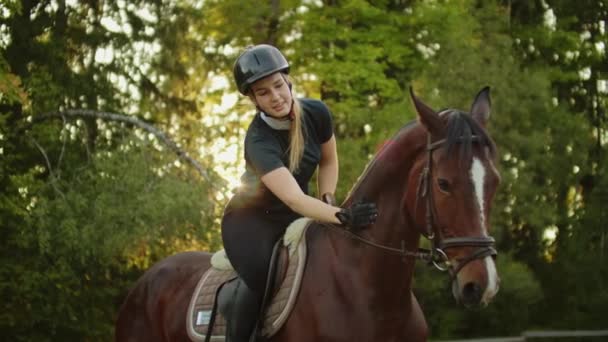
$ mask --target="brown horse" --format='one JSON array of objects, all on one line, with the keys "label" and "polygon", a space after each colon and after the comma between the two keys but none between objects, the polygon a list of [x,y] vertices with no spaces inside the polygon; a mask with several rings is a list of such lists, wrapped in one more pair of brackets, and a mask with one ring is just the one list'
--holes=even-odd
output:
[{"label": "brown horse", "polygon": [[[489,88],[484,88],[477,95],[469,114],[457,110],[433,111],[411,93],[419,120],[403,127],[378,153],[347,197],[344,205],[363,199],[377,203],[380,212],[377,222],[365,230],[353,233],[337,227],[317,222],[307,230],[308,258],[300,292],[290,317],[271,341],[426,341],[427,325],[420,307],[411,290],[415,259],[424,259],[450,271],[454,298],[467,306],[487,304],[497,292],[499,282],[494,261],[494,241],[489,235],[488,219],[494,194],[500,179],[494,164],[496,156],[494,144],[485,129],[490,110]],[[210,265],[210,253],[187,252],[172,256],[157,263],[140,278],[120,309],[115,332],[116,341],[189,341],[186,329],[186,313],[190,298],[198,281]],[[421,236],[428,238],[433,248],[426,250],[417,248]]]}]

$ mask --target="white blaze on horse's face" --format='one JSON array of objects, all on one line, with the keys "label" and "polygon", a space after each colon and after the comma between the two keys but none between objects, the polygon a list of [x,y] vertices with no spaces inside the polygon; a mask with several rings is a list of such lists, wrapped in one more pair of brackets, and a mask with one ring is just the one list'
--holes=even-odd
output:
[{"label": "white blaze on horse's face", "polygon": [[[471,166],[470,174],[476,197],[479,210],[479,215],[480,225],[485,231],[485,217],[484,212],[485,208],[484,193],[484,189],[486,172],[484,167],[481,161],[477,158],[473,158]],[[487,230],[483,233],[487,235]]]},{"label": "white blaze on horse's face", "polygon": [[486,266],[488,278],[488,283],[485,291],[482,296],[481,303],[486,306],[496,294],[498,291],[498,277],[497,272],[494,261],[491,257],[487,257],[483,260]]},{"label": "white blaze on horse's face", "polygon": [[[488,232],[486,226],[486,220],[485,216],[486,206],[484,192],[487,172],[483,164],[478,158],[474,157],[471,165],[470,174],[471,180],[474,187],[475,197],[477,201],[479,212],[480,227],[482,227],[484,236],[488,236]],[[487,256],[483,261],[486,267],[487,277],[488,275],[487,285],[481,300],[482,304],[488,304],[490,300],[494,297],[498,290],[498,277],[493,257]]]}]

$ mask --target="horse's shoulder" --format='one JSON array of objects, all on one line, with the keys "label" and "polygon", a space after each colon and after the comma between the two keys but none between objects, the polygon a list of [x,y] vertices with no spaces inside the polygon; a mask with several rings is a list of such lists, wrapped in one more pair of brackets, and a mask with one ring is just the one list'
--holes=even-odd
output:
[{"label": "horse's shoulder", "polygon": [[308,245],[310,245],[316,243],[321,239],[323,239],[323,235],[327,232],[327,228],[324,223],[317,221],[312,220],[314,221],[311,221],[305,233],[305,237]]}]

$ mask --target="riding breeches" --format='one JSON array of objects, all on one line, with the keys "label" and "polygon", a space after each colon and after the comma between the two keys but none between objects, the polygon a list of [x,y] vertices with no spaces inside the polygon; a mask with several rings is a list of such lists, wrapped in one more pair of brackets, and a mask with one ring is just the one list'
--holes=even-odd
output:
[{"label": "riding breeches", "polygon": [[272,251],[275,244],[285,232],[287,225],[297,217],[293,215],[272,215],[259,208],[232,208],[226,210],[221,224],[224,247],[230,261],[238,274],[252,290],[260,294],[264,293]]}]

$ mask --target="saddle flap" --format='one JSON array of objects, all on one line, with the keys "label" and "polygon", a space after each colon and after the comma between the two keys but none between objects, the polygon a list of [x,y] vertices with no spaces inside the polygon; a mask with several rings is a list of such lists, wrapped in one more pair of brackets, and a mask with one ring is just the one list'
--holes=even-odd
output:
[{"label": "saddle flap", "polygon": [[[277,271],[285,276],[276,276],[280,284],[275,287],[274,295],[265,312],[261,331],[263,336],[271,337],[279,330],[286,321],[294,306],[301,283],[306,262],[306,239],[298,239],[297,248],[293,248],[294,253],[284,265],[278,264]],[[223,284],[237,277],[236,273],[232,270],[222,270],[211,267],[201,278],[196,288],[190,303],[187,316],[187,328],[189,337],[195,342],[203,342],[207,334],[217,290]],[[218,310],[212,329],[211,341],[224,341],[226,332],[226,320]],[[308,218],[302,227],[301,233],[303,236],[310,221]],[[287,260],[284,256],[288,253],[282,248],[280,260]]]}]

